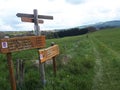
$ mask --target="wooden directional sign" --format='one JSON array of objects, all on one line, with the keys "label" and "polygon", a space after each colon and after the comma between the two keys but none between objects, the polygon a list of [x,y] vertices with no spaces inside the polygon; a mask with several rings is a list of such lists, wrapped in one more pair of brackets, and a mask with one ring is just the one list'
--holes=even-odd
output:
[{"label": "wooden directional sign", "polygon": [[[21,17],[21,21],[26,22],[32,22],[33,24],[34,20],[35,19],[25,17]],[[38,24],[39,23],[43,24],[45,22],[42,20],[38,20]]]},{"label": "wooden directional sign", "polygon": [[42,63],[58,55],[59,53],[59,49],[58,45],[53,45],[55,46],[52,46],[46,49],[40,50],[39,49],[40,59],[41,64]]},{"label": "wooden directional sign", "polygon": [[0,39],[0,53],[6,53],[18,51],[30,49],[37,48],[41,48],[45,47],[45,36],[25,36],[27,37],[22,37],[10,38]]},{"label": "wooden directional sign", "polygon": [[[26,22],[31,22],[35,23],[37,21],[33,19],[36,17],[32,14],[27,14],[21,13],[17,13],[16,16],[21,17],[21,21]],[[43,20],[39,20],[40,19],[44,19],[53,20],[53,16],[41,15],[36,16],[38,17],[38,20],[37,19],[38,23],[42,24],[43,22]]]},{"label": "wooden directional sign", "polygon": [[[43,24],[43,20],[38,20],[40,19],[44,19],[53,20],[53,16],[42,15],[38,15],[36,16],[33,14],[27,14],[21,13],[17,13],[16,16],[21,17],[21,21],[26,22],[33,22],[35,25],[37,21],[38,23]],[[36,27],[38,27],[37,25]],[[38,19],[35,19],[36,18]]]},{"label": "wooden directional sign", "polygon": [[[22,21],[29,22],[33,22],[34,24],[35,34],[36,36],[40,36],[41,34],[39,25],[38,25],[41,21],[38,19],[44,19],[53,20],[53,16],[42,15],[38,15],[37,9],[34,9],[33,12],[33,14],[29,14],[19,13],[15,14],[19,17],[21,17]],[[45,78],[44,65],[45,64],[39,63],[40,65],[40,69],[39,69],[41,74],[40,74],[42,83],[44,86],[46,82]],[[53,55],[52,54],[48,55],[49,50],[48,48],[47,52],[46,56],[47,55],[45,59],[46,59],[50,59],[48,57],[52,56],[55,55],[57,54],[54,54],[55,53],[57,52],[53,50],[55,49],[49,49],[53,52],[55,52],[53,54]],[[58,50],[56,47],[57,51],[58,51]],[[43,62],[44,60],[44,59],[42,60]],[[42,55],[41,53],[40,55]]]},{"label": "wooden directional sign", "polygon": [[[17,13],[16,16],[21,17],[34,18],[34,15],[32,14],[27,14],[21,13]],[[53,20],[53,16],[42,15],[38,15],[38,18],[43,19]]]}]

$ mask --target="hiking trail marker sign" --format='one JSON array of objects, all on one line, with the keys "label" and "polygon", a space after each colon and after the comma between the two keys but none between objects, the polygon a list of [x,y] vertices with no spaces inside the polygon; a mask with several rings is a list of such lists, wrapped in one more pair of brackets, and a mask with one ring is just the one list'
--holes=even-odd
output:
[{"label": "hiking trail marker sign", "polygon": [[44,48],[46,44],[45,41],[45,36],[28,36],[24,37],[20,37],[12,38],[8,38],[0,39],[0,53],[5,53],[3,54],[7,53],[19,51],[24,50],[38,48]]},{"label": "hiking trail marker sign", "polygon": [[[33,10],[33,14],[17,13],[16,15],[19,17],[21,17],[21,19],[23,22],[31,22],[34,23],[35,34],[36,36],[40,36],[41,35],[40,28],[38,24],[42,24],[43,23],[43,20],[40,19],[48,19],[48,20],[53,20],[53,16],[48,16],[48,15],[38,15],[37,9],[35,9]],[[44,63],[41,63],[40,60],[39,60],[39,67],[40,67],[40,77],[41,77],[42,84],[45,85],[46,81],[45,79]],[[38,48],[39,49],[39,48]],[[40,59],[40,58],[39,59]]]},{"label": "hiking trail marker sign", "polygon": [[[34,23],[34,19],[31,18],[21,17],[21,21],[24,22],[29,22]],[[45,22],[42,20],[38,20],[38,23],[43,24]]]},{"label": "hiking trail marker sign", "polygon": [[[37,12],[36,8],[35,10],[34,8],[34,13],[32,14],[17,13],[16,16],[21,17],[21,20],[24,22],[29,22],[34,23],[35,29],[35,35],[37,36],[30,36],[22,37],[8,38],[0,39],[0,53],[6,54],[8,66],[9,68],[10,77],[11,87],[12,90],[16,90],[16,81],[14,73],[14,69],[12,57],[12,52],[24,50],[28,49],[39,48],[37,49],[45,47],[45,36],[41,36],[40,29],[38,24],[40,23],[41,25],[43,22],[44,21],[40,19],[46,19],[53,20],[53,16],[42,15],[38,15]],[[43,83],[44,85],[45,83],[45,79],[44,66],[41,62],[40,64],[41,78],[41,79]]]},{"label": "hiking trail marker sign", "polygon": [[59,53],[59,49],[58,45],[54,45],[50,47],[45,49],[39,50],[40,58],[40,62],[42,63],[48,60],[49,60],[54,57],[58,55]]}]

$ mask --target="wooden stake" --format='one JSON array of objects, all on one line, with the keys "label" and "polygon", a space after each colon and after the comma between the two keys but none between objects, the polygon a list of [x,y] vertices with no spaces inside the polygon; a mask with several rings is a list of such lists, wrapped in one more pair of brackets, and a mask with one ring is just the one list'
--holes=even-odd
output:
[{"label": "wooden stake", "polygon": [[24,79],[24,65],[23,60],[19,60],[19,86],[22,87]]},{"label": "wooden stake", "polygon": [[[57,72],[56,63],[56,57],[51,58],[53,59],[53,69],[54,75],[56,78],[56,70]],[[52,41],[51,46],[54,46],[56,44],[53,42]]]},{"label": "wooden stake", "polygon": [[10,76],[11,88],[12,90],[16,90],[16,80],[15,79],[13,66],[12,57],[11,53],[7,53],[7,57],[8,65]]},{"label": "wooden stake", "polygon": [[57,72],[56,63],[56,59],[57,58],[53,57],[53,68],[55,78],[56,76],[56,70]]}]

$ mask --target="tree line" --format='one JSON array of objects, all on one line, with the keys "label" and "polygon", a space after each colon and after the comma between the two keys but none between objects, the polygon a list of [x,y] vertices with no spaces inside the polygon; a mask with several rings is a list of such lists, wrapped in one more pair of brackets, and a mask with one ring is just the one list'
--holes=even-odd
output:
[{"label": "tree line", "polygon": [[54,38],[58,38],[70,36],[82,35],[87,33],[96,31],[96,28],[92,27],[88,27],[86,28],[81,28],[83,29],[77,28],[72,28],[68,29],[56,30],[54,32],[48,31],[50,32],[46,31],[43,31],[42,33],[44,36],[45,34],[48,39]]},{"label": "tree line", "polygon": [[[41,31],[41,34],[46,36],[47,39],[58,38],[66,37],[69,36],[73,36],[85,34],[87,33],[96,31],[96,28],[95,28],[91,26],[92,27],[82,28],[83,29],[79,28],[75,28],[65,29],[59,30],[45,31]],[[34,36],[35,34],[34,35],[34,30],[30,31],[21,31],[23,32],[19,31],[15,31],[11,32],[13,31],[9,32],[0,32],[0,38],[4,38],[4,36],[9,36],[10,38],[15,37],[30,36]]]}]

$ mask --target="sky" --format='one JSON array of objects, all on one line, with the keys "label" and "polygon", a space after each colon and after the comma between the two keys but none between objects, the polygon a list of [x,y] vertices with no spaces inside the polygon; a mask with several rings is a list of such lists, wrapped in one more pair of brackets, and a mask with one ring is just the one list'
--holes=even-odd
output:
[{"label": "sky", "polygon": [[47,30],[62,29],[75,27],[85,25],[91,24],[108,21],[115,20],[120,20],[120,0],[0,0],[0,31],[19,31],[34,30],[34,23],[22,22],[20,18],[15,15],[18,13],[20,13],[33,14],[33,10],[36,9],[38,10],[38,14],[41,15],[49,15],[55,17],[53,18],[55,19],[51,20],[44,19],[44,24],[39,24],[41,30]]}]

